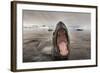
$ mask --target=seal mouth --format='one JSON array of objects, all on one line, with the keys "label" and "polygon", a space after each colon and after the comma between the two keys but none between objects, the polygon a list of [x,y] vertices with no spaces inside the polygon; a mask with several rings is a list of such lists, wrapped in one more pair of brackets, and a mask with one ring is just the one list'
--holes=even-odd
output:
[{"label": "seal mouth", "polygon": [[53,51],[54,59],[61,60],[69,59],[68,58],[70,53],[69,48],[70,42],[68,34],[68,31],[66,25],[61,21],[59,22],[58,22],[54,32],[53,33],[53,47],[54,47]]},{"label": "seal mouth", "polygon": [[67,56],[69,52],[68,49],[68,45],[67,47],[68,43],[68,42],[65,31],[64,29],[59,29],[57,35],[57,45],[59,52],[61,56]]}]

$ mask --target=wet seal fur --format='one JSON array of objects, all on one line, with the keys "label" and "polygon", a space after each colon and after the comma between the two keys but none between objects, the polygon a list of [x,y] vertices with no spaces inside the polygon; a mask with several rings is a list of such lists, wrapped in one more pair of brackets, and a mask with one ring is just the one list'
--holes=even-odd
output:
[{"label": "wet seal fur", "polygon": [[[70,52],[70,48],[69,50],[70,46],[69,47],[70,43],[69,36],[68,34],[68,30],[65,24],[61,21],[59,22],[58,22],[55,30],[53,34],[53,40],[52,38],[53,42],[53,47],[52,54],[53,60],[56,60],[54,61],[59,60],[68,60],[68,59]],[[60,53],[59,48],[57,42],[58,34],[59,30],[60,30],[63,29],[65,31],[65,35],[67,40],[67,45],[66,46],[68,50],[68,54],[66,56],[62,56]]]}]

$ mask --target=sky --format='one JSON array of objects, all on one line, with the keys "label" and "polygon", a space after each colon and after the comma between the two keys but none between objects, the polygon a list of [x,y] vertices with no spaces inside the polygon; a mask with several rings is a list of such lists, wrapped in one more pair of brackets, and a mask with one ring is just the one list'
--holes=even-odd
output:
[{"label": "sky", "polygon": [[90,26],[91,19],[89,18],[91,18],[91,14],[89,13],[83,13],[69,12],[61,12],[47,11],[41,11],[27,10],[23,10],[23,27],[33,27],[31,26],[36,27],[45,25],[46,26],[55,28],[56,24],[60,21],[61,21],[67,26],[70,31],[75,29],[79,29],[78,28],[90,31],[91,27],[90,29],[91,24]]}]

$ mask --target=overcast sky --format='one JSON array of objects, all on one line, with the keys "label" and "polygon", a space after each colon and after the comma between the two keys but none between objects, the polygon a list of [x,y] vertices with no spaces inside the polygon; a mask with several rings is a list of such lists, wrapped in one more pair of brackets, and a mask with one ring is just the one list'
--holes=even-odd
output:
[{"label": "overcast sky", "polygon": [[43,25],[55,27],[58,22],[61,21],[65,24],[67,25],[65,26],[69,27],[67,28],[73,30],[74,29],[81,28],[85,30],[89,30],[90,32],[90,26],[91,22],[90,24],[91,20],[90,22],[91,18],[90,20],[91,16],[90,18],[91,14],[89,13],[83,13],[69,12],[59,12],[45,11],[41,11],[27,10],[23,10],[23,26],[26,27],[30,27],[34,25],[37,26],[42,26]]}]

